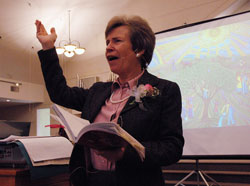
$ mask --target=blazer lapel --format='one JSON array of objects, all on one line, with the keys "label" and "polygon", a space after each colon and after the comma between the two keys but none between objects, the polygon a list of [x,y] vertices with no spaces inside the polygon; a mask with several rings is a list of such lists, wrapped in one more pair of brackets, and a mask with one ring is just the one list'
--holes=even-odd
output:
[{"label": "blazer lapel", "polygon": [[138,85],[137,86],[141,85],[139,84],[145,84],[143,85],[148,84],[149,84],[154,87],[155,85],[156,87],[159,81],[159,79],[155,76],[147,72],[149,71],[145,70],[144,74],[142,76],[138,81]]},{"label": "blazer lapel", "polygon": [[120,115],[125,112],[132,109],[132,108],[136,107],[138,103],[134,102],[135,98],[131,96],[130,96],[122,111],[121,111]]},{"label": "blazer lapel", "polygon": [[102,106],[104,105],[107,98],[110,97],[111,93],[111,87],[112,83],[105,85],[103,89],[104,90],[98,90],[99,92],[94,96],[93,97],[93,102],[92,100],[91,105],[90,112],[91,110],[90,117],[90,122],[94,122],[93,121],[97,115],[100,111]]},{"label": "blazer lapel", "polygon": [[[149,84],[153,86],[153,87],[157,85],[159,80],[156,76],[154,76],[147,72],[147,71],[146,69],[144,73],[138,81],[137,87],[141,84],[146,85],[144,84]],[[131,95],[127,102],[120,114],[120,115],[132,109],[137,106],[138,106],[140,105],[136,102],[134,102],[135,98],[132,96]]]}]

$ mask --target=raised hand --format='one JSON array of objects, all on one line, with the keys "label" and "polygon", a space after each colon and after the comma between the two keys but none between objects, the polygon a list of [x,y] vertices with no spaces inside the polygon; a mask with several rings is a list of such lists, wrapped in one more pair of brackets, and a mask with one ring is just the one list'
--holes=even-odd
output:
[{"label": "raised hand", "polygon": [[50,29],[50,34],[48,34],[44,26],[41,22],[42,21],[36,20],[35,24],[36,26],[37,31],[36,34],[37,39],[38,39],[42,46],[43,50],[47,50],[53,48],[54,48],[54,44],[56,40],[57,36],[55,30],[55,28],[54,27]]}]

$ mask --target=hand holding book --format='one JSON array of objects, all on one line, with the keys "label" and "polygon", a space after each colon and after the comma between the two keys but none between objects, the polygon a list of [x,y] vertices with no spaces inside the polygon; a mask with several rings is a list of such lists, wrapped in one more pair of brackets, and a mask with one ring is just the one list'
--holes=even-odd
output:
[{"label": "hand holding book", "polygon": [[126,147],[127,146],[127,142],[122,138],[121,138],[118,136],[111,133],[108,133],[104,131],[98,131],[92,130],[94,131],[89,131],[87,132],[78,139],[77,143],[83,145],[84,145],[97,150],[100,151],[110,151],[118,149],[122,147]]},{"label": "hand holding book", "polygon": [[96,154],[101,156],[112,162],[118,161],[118,160],[122,159],[123,156],[125,151],[126,147],[120,147],[122,148],[118,148],[109,150],[104,150],[100,151],[98,150],[94,150],[94,151]]}]

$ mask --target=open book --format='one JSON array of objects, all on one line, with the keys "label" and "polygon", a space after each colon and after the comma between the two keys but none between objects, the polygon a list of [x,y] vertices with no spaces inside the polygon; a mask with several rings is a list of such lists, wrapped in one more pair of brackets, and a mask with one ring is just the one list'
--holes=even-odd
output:
[{"label": "open book", "polygon": [[[26,151],[33,166],[55,165],[69,164],[69,160],[73,149],[73,145],[66,138],[57,136],[56,137],[46,136],[20,136],[10,135],[9,137],[4,139],[0,140],[0,144],[2,143],[6,144],[10,143],[14,143],[18,141],[22,143]],[[13,156],[17,156],[14,154],[10,155]]]},{"label": "open book", "polygon": [[50,115],[59,122],[64,126],[65,126],[65,130],[70,140],[75,143],[99,150],[109,150],[122,147],[128,144],[132,146],[138,153],[138,154],[143,162],[145,155],[145,150],[144,146],[140,143],[133,137],[116,123],[109,122],[99,123],[94,123],[90,124],[89,121],[78,117],[70,113],[59,106],[55,104],[51,106],[56,115]]}]

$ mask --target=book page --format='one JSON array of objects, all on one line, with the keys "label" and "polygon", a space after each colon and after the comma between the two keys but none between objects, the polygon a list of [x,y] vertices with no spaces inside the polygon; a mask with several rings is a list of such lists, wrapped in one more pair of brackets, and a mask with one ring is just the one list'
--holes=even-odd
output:
[{"label": "book page", "polygon": [[122,137],[132,145],[130,146],[133,146],[138,153],[142,160],[146,159],[145,158],[145,147],[140,143],[132,136],[123,129],[124,128],[119,127],[118,130],[120,131],[119,133],[121,136]]},{"label": "book page", "polygon": [[0,143],[12,143],[18,141],[20,141],[24,146],[27,153],[28,154],[33,166],[57,165],[60,165],[69,164],[69,160],[73,149],[73,146],[66,138],[62,137],[40,136],[22,136],[10,135],[10,136],[4,139],[0,140]]},{"label": "book page", "polygon": [[145,157],[145,147],[126,131],[117,124],[115,123],[109,122],[111,123],[94,123],[88,126],[87,126],[81,130],[79,135],[77,139],[77,143],[83,143],[92,147],[97,148],[109,149],[110,147],[107,147],[110,145],[112,147],[118,146],[123,143],[120,139],[124,140],[132,146],[138,153],[142,161]]},{"label": "book page", "polygon": [[73,137],[72,136],[68,129],[67,129],[65,125],[59,117],[53,114],[50,114],[50,115],[53,119],[57,121],[62,125],[64,126],[64,129],[68,137],[71,142],[75,143],[75,138]]},{"label": "book page", "polygon": [[31,161],[33,166],[36,167],[34,166],[39,166],[54,165],[68,165],[70,161],[70,158],[62,158],[64,159],[49,160],[42,161],[38,162]]},{"label": "book page", "polygon": [[73,146],[71,142],[67,139],[63,137],[49,137],[45,138],[34,138],[18,139],[24,146],[31,160],[35,162],[39,162],[49,160],[54,160],[59,159],[70,158],[73,148]]},{"label": "book page", "polygon": [[56,114],[60,119],[62,123],[68,131],[71,134],[67,136],[71,136],[73,142],[76,142],[76,139],[81,129],[90,124],[89,121],[78,117],[70,113],[59,106],[55,104],[52,107],[52,108]]},{"label": "book page", "polygon": [[6,138],[0,140],[0,143],[13,142],[19,139],[23,139],[38,138],[46,138],[50,136],[21,136],[11,135]]}]

